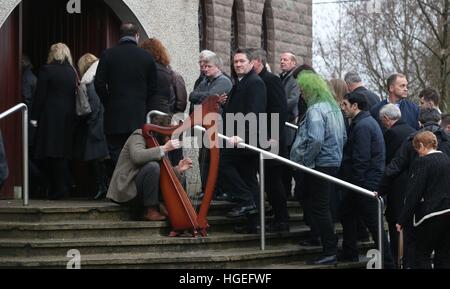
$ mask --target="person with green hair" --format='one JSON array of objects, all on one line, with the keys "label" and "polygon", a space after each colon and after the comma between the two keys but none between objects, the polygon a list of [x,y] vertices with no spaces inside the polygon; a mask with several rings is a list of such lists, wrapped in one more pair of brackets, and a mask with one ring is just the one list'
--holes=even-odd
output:
[{"label": "person with green hair", "polygon": [[[307,109],[305,118],[300,124],[290,155],[291,160],[300,164],[331,176],[336,176],[342,160],[344,144],[346,140],[346,130],[342,113],[328,85],[320,75],[310,71],[304,71],[298,75],[297,79],[301,92],[307,103]],[[308,211],[311,232],[318,232],[323,249],[322,256],[318,259],[307,262],[312,265],[335,264],[337,260],[337,237],[335,232],[330,210],[330,195],[333,189],[333,184],[316,177],[299,173],[304,176],[301,177],[304,195],[304,206]]]}]

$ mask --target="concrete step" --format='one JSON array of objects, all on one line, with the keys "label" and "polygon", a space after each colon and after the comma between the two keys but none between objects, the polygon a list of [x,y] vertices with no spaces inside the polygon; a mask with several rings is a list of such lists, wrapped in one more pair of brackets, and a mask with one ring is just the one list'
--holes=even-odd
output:
[{"label": "concrete step", "polygon": [[[81,255],[81,268],[87,269],[92,268],[148,268],[171,269],[211,269],[264,268],[272,264],[294,264],[291,262],[300,262],[304,260],[317,257],[321,251],[321,247],[303,247],[293,244],[267,246],[266,250],[262,251],[257,248],[235,248],[224,250],[218,250],[188,251],[180,253],[164,252],[113,253],[109,254],[87,255]],[[0,258],[0,268],[65,268],[70,258],[64,256],[22,257]],[[373,246],[364,244],[360,247],[363,250]]]},{"label": "concrete step", "polygon": [[[78,249],[82,254],[94,255],[99,254],[122,253],[156,252],[163,253],[171,252],[178,253],[189,251],[196,252],[208,250],[225,250],[237,248],[247,248],[252,249],[260,247],[260,234],[254,234],[210,233],[206,238],[178,237],[174,238],[170,237],[156,236],[135,238],[123,237],[114,238],[108,237],[39,240],[33,239],[28,240],[0,239],[0,259],[12,257],[65,256],[70,249]],[[300,226],[291,229],[289,233],[270,233],[266,234],[266,245],[272,245],[297,244],[300,239],[305,239],[310,229],[305,226]]]},{"label": "concrete step", "polygon": [[[36,239],[40,240],[47,239],[66,239],[83,238],[110,237],[147,238],[154,235],[167,236],[170,231],[170,225],[168,221],[139,222],[135,221],[111,221],[95,220],[93,221],[87,220],[71,221],[49,222],[0,222],[0,239],[12,239],[16,240],[31,239]],[[223,232],[232,232],[235,225],[245,222],[243,218],[235,218],[231,219],[226,217],[212,216],[208,218],[210,227],[208,233]],[[303,224],[303,215],[298,215],[290,217],[290,224],[294,226]],[[268,217],[266,222],[271,222]]]},{"label": "concrete step", "polygon": [[[0,201],[0,221],[11,222],[53,222],[66,220],[70,221],[75,220],[83,220],[87,221],[102,220],[114,221],[125,220],[130,220],[130,214],[128,207],[120,206],[108,201],[67,200],[63,201],[31,200],[29,206],[24,207],[21,201],[17,200],[13,201]],[[227,212],[237,205],[229,202],[219,201],[213,201],[209,210],[209,216],[225,216]],[[299,202],[288,202],[288,209],[291,215],[298,214],[302,212],[298,203]]]}]

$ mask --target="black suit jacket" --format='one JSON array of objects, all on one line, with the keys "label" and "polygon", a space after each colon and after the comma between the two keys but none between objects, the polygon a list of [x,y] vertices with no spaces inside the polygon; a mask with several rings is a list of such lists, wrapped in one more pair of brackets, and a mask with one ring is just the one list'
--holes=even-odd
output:
[{"label": "black suit jacket", "polygon": [[[267,137],[277,140],[279,143],[279,155],[283,157],[287,157],[287,147],[285,131],[286,130],[285,123],[288,120],[287,103],[285,92],[280,78],[274,74],[270,72],[265,68],[258,74],[264,82],[266,87],[267,101],[267,105],[266,110],[268,119],[267,124],[267,131],[268,129]],[[272,114],[278,114],[279,120],[277,124],[272,124]],[[278,125],[278,138],[276,135],[271,129],[273,125]]]},{"label": "black suit jacket", "polygon": [[[262,79],[252,70],[240,80],[237,80],[230,93],[230,96],[224,110],[224,114],[236,114],[241,113],[245,116],[252,112],[257,116],[257,120],[260,113],[265,113],[267,101],[266,94],[266,87]],[[247,143],[256,137],[259,138],[258,129],[259,131],[259,122],[257,121],[258,128],[255,132],[247,121],[242,134],[240,133],[235,124],[234,129],[226,127],[226,119],[225,117],[224,122],[225,133],[229,136],[239,136]],[[233,150],[231,151],[244,151],[242,150]],[[251,145],[255,145],[255,143],[250,143]]]},{"label": "black suit jacket", "polygon": [[394,125],[394,126],[387,130],[384,135],[386,147],[386,164],[390,163],[396,152],[401,146],[404,141],[412,134],[417,131],[400,119]]},{"label": "black suit jacket", "polygon": [[138,47],[135,42],[128,40],[122,40],[118,45],[103,52],[101,56],[95,79],[95,88],[105,108],[104,119],[104,130],[106,135],[131,133],[136,129],[140,128],[145,122],[146,114],[150,110],[159,108],[156,104],[158,100],[153,97],[157,87],[157,77],[156,66],[153,57],[146,51]]},{"label": "black suit jacket", "polygon": [[380,97],[371,91],[366,88],[362,86],[357,88],[353,91],[359,93],[365,96],[367,101],[368,106],[368,110],[372,109],[370,108],[377,104],[381,101]]}]

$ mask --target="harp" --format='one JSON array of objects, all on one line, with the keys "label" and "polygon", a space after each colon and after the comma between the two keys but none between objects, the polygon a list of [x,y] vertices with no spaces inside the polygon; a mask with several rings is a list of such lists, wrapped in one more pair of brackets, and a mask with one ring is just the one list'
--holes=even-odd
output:
[{"label": "harp", "polygon": [[154,147],[160,145],[155,137],[155,133],[165,136],[172,136],[194,128],[194,126],[199,125],[204,127],[210,143],[210,163],[207,180],[202,201],[198,213],[196,212],[190,199],[179,180],[169,159],[165,156],[160,163],[160,190],[162,193],[163,199],[168,212],[168,216],[172,229],[170,236],[177,236],[181,231],[191,230],[195,238],[199,233],[203,236],[207,235],[206,230],[208,226],[207,216],[209,208],[215,188],[218,174],[219,158],[218,133],[218,127],[219,105],[221,98],[218,96],[209,96],[202,104],[196,108],[185,122],[176,126],[164,127],[151,124],[144,125],[143,132],[147,147]]}]

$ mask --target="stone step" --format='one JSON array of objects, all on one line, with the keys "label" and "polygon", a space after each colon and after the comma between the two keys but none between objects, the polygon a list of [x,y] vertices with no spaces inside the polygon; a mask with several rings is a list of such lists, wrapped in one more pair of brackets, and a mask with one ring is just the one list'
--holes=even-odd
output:
[{"label": "stone step", "polygon": [[[33,239],[65,239],[84,238],[107,237],[115,238],[124,237],[132,238],[147,237],[157,235],[167,236],[170,231],[170,226],[168,221],[141,222],[133,221],[105,221],[99,220],[91,221],[87,220],[74,221],[48,222],[26,222],[22,223],[16,222],[0,222],[0,239],[12,239],[16,240]],[[225,232],[232,232],[234,226],[244,222],[244,218],[236,218],[232,219],[224,217],[212,216],[208,218],[210,226],[208,233]],[[293,226],[303,224],[303,215],[297,215],[290,218],[290,224]],[[266,222],[270,221],[269,217]]]},{"label": "stone step", "polygon": [[[321,247],[303,247],[293,244],[267,246],[265,251],[255,248],[234,248],[226,250],[218,250],[188,251],[180,253],[162,252],[116,253],[91,255],[81,255],[81,268],[87,269],[92,268],[148,268],[171,269],[218,269],[255,268],[263,268],[272,264],[292,264],[292,262],[299,262],[303,260],[317,257],[321,251]],[[0,268],[56,268],[65,269],[70,258],[64,256],[45,256],[41,257],[22,257],[0,258]],[[361,251],[370,248],[373,244],[362,244]]]},{"label": "stone step", "polygon": [[[65,256],[70,249],[78,249],[82,254],[93,255],[99,254],[122,253],[157,252],[161,253],[168,252],[179,253],[189,251],[220,250],[224,250],[238,248],[247,248],[252,249],[260,247],[260,234],[254,234],[210,233],[206,238],[176,237],[151,236],[138,238],[119,237],[115,238],[108,237],[86,238],[62,239],[52,239],[40,240],[32,239],[28,240],[0,239],[0,259],[7,257],[28,257],[51,256]],[[305,226],[300,226],[291,229],[290,232],[278,233],[266,233],[266,245],[272,245],[297,244],[300,239],[305,239],[310,229]]]},{"label": "stone step", "polygon": [[[0,220],[6,222],[50,222],[78,220],[90,221],[99,220],[117,221],[124,220],[130,220],[130,213],[127,207],[117,205],[108,201],[94,201],[78,200],[58,201],[36,200],[31,200],[29,206],[23,207],[21,201],[16,200],[14,201],[0,201]],[[210,207],[208,216],[225,216],[228,211],[235,207],[234,203],[219,201],[213,201]],[[302,212],[297,202],[292,201],[287,203],[290,214],[298,214]]]}]

